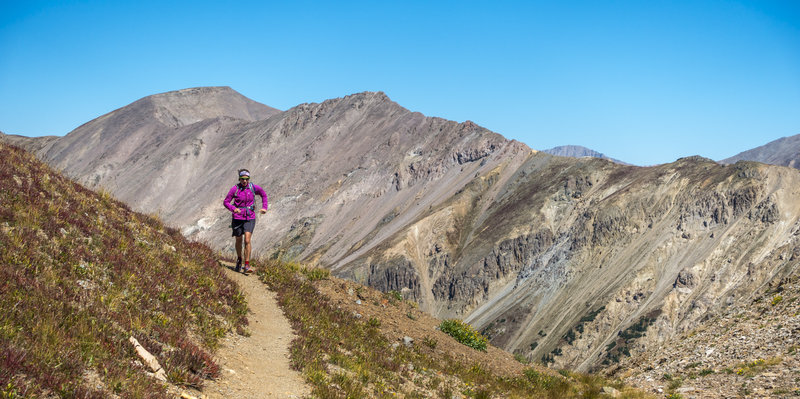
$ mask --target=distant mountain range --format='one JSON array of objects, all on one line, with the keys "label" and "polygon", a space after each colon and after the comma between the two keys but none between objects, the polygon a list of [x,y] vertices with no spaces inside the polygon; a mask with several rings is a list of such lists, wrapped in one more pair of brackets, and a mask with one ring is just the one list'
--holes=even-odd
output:
[{"label": "distant mountain range", "polygon": [[231,253],[230,214],[220,202],[235,181],[237,168],[250,168],[255,183],[264,186],[270,197],[270,211],[258,221],[253,241],[256,253],[328,267],[334,274],[381,289],[398,291],[438,317],[461,317],[488,334],[494,344],[528,358],[582,370],[609,367],[630,354],[640,360],[641,369],[658,366],[650,351],[677,343],[680,336],[696,328],[715,328],[706,321],[764,295],[763,290],[795,276],[800,266],[800,213],[795,192],[800,183],[800,171],[749,162],[726,166],[698,156],[652,167],[635,167],[589,157],[567,158],[536,151],[470,122],[458,123],[409,111],[379,92],[367,92],[279,111],[247,99],[227,87],[189,89],[150,96],[87,123],[63,137],[30,147],[42,158],[90,187],[104,188],[136,209],[158,214],[189,237]]},{"label": "distant mountain range", "polygon": [[742,152],[732,157],[719,161],[725,164],[732,164],[740,160],[755,161],[770,164],[796,168],[800,168],[800,134],[791,136],[778,139],[756,148]]},{"label": "distant mountain range", "polygon": [[631,165],[629,164],[609,157],[592,149],[577,145],[565,145],[543,150],[541,151],[554,155],[577,158],[586,157],[592,157],[604,159],[607,159],[613,162],[624,165]]}]

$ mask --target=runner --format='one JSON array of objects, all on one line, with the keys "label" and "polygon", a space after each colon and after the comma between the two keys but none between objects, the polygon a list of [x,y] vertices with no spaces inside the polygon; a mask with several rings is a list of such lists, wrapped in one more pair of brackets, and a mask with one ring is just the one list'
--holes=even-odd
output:
[{"label": "runner", "polygon": [[[239,180],[238,184],[232,187],[225,198],[224,202],[224,206],[232,212],[232,236],[236,238],[235,246],[237,254],[236,271],[238,272],[242,270],[242,260],[244,260],[244,268],[243,273],[248,274],[252,272],[250,265],[251,245],[251,239],[255,224],[256,213],[255,210],[255,196],[258,195],[262,197],[262,207],[259,212],[265,214],[268,207],[268,198],[266,193],[261,187],[250,182],[250,172],[246,169],[240,169],[238,172]],[[242,244],[244,240],[244,249]]]}]

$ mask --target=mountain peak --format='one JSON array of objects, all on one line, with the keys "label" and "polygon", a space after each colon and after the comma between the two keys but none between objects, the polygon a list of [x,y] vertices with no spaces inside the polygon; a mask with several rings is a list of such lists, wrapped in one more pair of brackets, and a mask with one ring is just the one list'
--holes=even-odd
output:
[{"label": "mountain peak", "polygon": [[143,98],[141,101],[153,104],[157,109],[158,118],[165,124],[173,126],[180,126],[194,123],[205,119],[224,116],[251,121],[265,119],[281,111],[254,101],[242,95],[228,86],[218,86],[214,87],[202,87],[190,88],[162,93]]},{"label": "mountain peak", "polygon": [[400,106],[390,99],[384,92],[380,91],[375,92],[367,91],[351,94],[341,98],[341,101],[354,104],[367,105],[392,104],[398,106]]},{"label": "mountain peak", "polygon": [[214,94],[230,94],[241,95],[229,86],[206,86],[204,87],[198,87],[188,88],[159,93],[149,96],[153,98],[162,97],[179,97]]},{"label": "mountain peak", "polygon": [[368,113],[375,112],[384,113],[399,110],[410,112],[390,99],[385,93],[380,91],[376,92],[365,91],[347,95],[343,97],[333,98],[317,103],[312,102],[300,104],[286,112],[301,113],[311,112],[315,117],[324,114],[328,114],[332,112],[342,112],[346,110],[354,110]]}]

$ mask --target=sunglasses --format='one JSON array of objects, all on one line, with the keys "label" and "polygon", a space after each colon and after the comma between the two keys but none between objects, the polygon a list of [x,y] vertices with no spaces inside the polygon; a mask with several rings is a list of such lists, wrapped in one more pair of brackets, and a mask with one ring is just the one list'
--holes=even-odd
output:
[{"label": "sunglasses", "polygon": [[238,179],[243,180],[249,180],[249,177],[241,177]]}]

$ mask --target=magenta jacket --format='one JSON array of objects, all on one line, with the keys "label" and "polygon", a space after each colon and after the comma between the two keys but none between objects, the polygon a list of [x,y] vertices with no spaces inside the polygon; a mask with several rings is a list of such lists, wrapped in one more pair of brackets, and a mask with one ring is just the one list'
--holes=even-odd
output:
[{"label": "magenta jacket", "polygon": [[225,198],[223,204],[227,209],[233,212],[238,208],[243,212],[237,213],[233,213],[233,218],[237,220],[250,220],[256,218],[255,201],[255,194],[262,196],[262,209],[266,210],[268,207],[268,198],[266,193],[260,186],[253,184],[253,192],[246,186],[242,187],[237,184],[232,187]]}]

